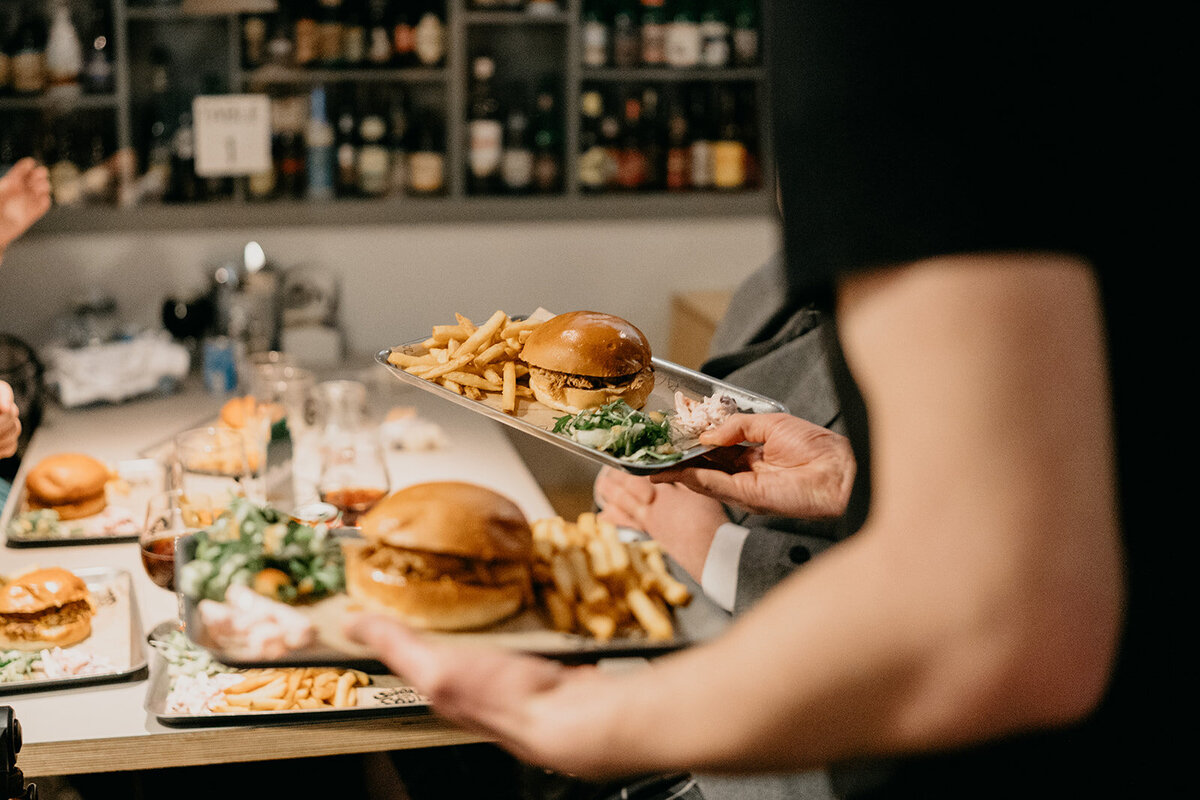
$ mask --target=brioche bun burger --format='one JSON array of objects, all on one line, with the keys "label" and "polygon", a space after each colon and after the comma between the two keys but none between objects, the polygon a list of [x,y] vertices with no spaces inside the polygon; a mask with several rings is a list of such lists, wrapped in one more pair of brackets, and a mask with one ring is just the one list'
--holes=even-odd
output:
[{"label": "brioche bun burger", "polygon": [[11,579],[0,587],[0,650],[9,649],[33,651],[57,647],[65,648],[87,639],[92,633],[91,621],[95,608],[89,590],[82,579],[66,569],[52,567],[37,569]]},{"label": "brioche bun burger", "polygon": [[645,336],[636,326],[619,317],[595,311],[573,311],[554,316],[533,330],[523,345],[520,358],[529,366],[529,386],[536,400],[551,408],[574,414],[621,399],[634,409],[642,409],[654,386],[651,348]]},{"label": "brioche bun burger", "polygon": [[532,530],[515,503],[491,490],[470,483],[447,481],[417,484],[398,491],[383,499],[359,520],[364,542],[345,543],[347,593],[367,610],[388,614],[415,628],[442,632],[485,628],[516,614],[531,601]]},{"label": "brioche bun burger", "polygon": [[60,520],[74,520],[100,513],[107,507],[106,486],[111,476],[110,471],[105,464],[85,454],[69,452],[49,456],[39,462],[30,470],[25,479],[28,506],[33,510],[52,509],[57,513]]}]

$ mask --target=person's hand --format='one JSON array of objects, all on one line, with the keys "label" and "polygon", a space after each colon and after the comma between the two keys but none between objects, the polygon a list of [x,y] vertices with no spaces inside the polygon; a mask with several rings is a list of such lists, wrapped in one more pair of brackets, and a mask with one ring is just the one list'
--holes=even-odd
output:
[{"label": "person's hand", "polygon": [[20,159],[5,175],[0,176],[0,256],[10,243],[16,239],[48,211],[51,205],[51,190],[48,170],[29,157]]},{"label": "person's hand", "polygon": [[[699,439],[702,444],[723,448],[706,454],[707,466],[685,467],[660,471],[649,478],[654,483],[679,483],[707,496],[760,513],[771,513],[807,519],[826,519],[839,517],[845,510],[857,468],[848,438],[789,414],[735,414],[715,428],[703,433]],[[742,442],[761,443],[761,446],[734,447]]]},{"label": "person's hand", "polygon": [[636,476],[606,467],[601,470],[595,484],[595,493],[603,508],[599,516],[618,526],[641,531],[652,537],[694,578],[699,580],[710,548],[718,528],[729,520],[720,502],[678,484],[654,484],[646,477]]},{"label": "person's hand", "polygon": [[486,735],[522,760],[584,777],[601,777],[638,768],[635,754],[615,754],[605,738],[612,735],[610,723],[619,724],[622,704],[616,676],[608,675],[589,666],[569,667],[557,662],[504,649],[449,643],[415,633],[393,619],[377,614],[359,614],[348,618],[344,626],[347,636],[370,646],[390,669],[428,698],[439,715],[471,731]]},{"label": "person's hand", "polygon": [[0,381],[0,458],[6,458],[16,453],[19,436],[21,432],[21,425],[19,419],[19,410],[14,401],[14,397],[11,387],[5,381]]}]

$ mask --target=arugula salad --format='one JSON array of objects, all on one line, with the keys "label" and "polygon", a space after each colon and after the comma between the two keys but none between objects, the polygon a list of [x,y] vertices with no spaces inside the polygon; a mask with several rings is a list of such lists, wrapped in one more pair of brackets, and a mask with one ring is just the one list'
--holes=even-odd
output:
[{"label": "arugula salad", "polygon": [[610,453],[623,460],[644,463],[670,463],[681,458],[683,453],[672,443],[671,426],[667,415],[661,412],[643,412],[634,409],[622,400],[617,400],[594,409],[589,409],[577,414],[558,417],[552,430],[586,446]]},{"label": "arugula salad", "polygon": [[188,598],[222,601],[229,586],[235,584],[250,586],[276,600],[289,603],[301,599],[315,599],[341,590],[344,586],[344,564],[341,546],[323,522],[313,526],[301,523],[272,508],[260,506],[244,498],[235,498],[228,511],[208,527],[195,534],[193,559],[179,569],[178,585]]}]

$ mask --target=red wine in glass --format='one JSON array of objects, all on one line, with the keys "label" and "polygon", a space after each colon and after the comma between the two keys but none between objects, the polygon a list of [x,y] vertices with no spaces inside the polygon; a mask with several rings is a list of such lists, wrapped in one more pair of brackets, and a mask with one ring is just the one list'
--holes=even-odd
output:
[{"label": "red wine in glass", "polygon": [[382,499],[387,493],[385,489],[366,487],[348,487],[328,490],[322,493],[321,500],[336,507],[341,511],[342,524],[347,527],[356,527],[360,516],[368,511]]},{"label": "red wine in glass", "polygon": [[148,575],[155,584],[170,591],[174,591],[175,563],[175,535],[167,535],[150,539],[144,539],[141,543],[141,555],[143,564]]}]

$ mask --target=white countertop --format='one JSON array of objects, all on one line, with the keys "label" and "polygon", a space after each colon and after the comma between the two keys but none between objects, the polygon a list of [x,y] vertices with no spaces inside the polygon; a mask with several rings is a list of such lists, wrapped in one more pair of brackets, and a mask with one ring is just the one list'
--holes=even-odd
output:
[{"label": "white countertop", "polygon": [[[24,746],[17,762],[28,776],[135,769],[393,749],[480,741],[431,716],[254,727],[166,728],[143,709],[147,682],[142,681],[0,696],[0,704],[12,706],[24,732]],[[388,462],[393,488],[429,480],[458,479],[485,485],[513,499],[530,520],[554,515],[553,509],[497,422],[410,387],[372,384],[375,404],[414,406],[420,415],[441,425],[450,441],[444,449],[422,452],[389,451]],[[22,472],[46,455],[67,450],[81,451],[110,462],[133,458],[177,432],[215,419],[223,399],[191,390],[172,397],[147,399],[119,406],[70,411],[51,408],[35,434],[23,462]],[[35,564],[73,569],[102,566],[124,569],[131,574],[145,630],[175,616],[175,596],[151,583],[143,570],[136,542],[94,545],[12,548],[0,546],[0,573],[13,573]],[[14,510],[21,473],[0,519],[0,540]]]}]

